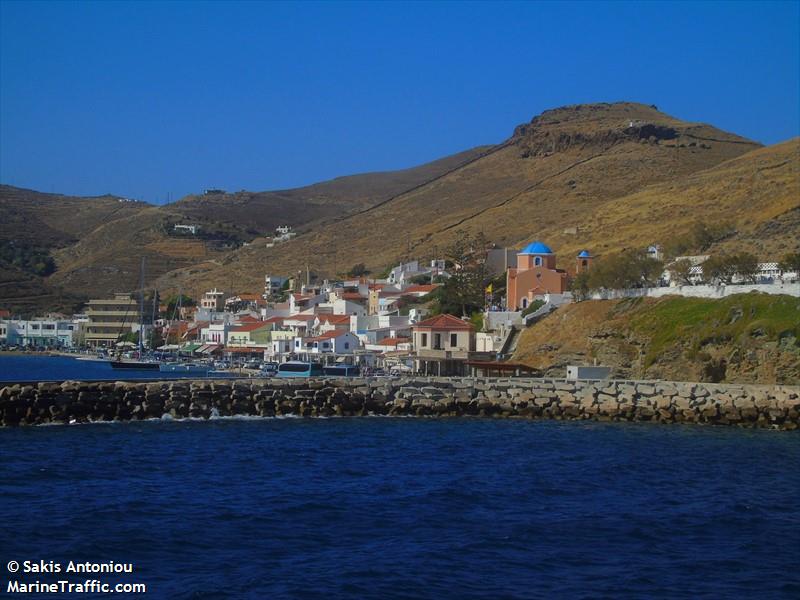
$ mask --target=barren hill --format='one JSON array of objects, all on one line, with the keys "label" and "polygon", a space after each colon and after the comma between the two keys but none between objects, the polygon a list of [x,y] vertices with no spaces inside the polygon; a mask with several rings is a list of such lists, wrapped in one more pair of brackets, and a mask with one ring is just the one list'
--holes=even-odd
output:
[{"label": "barren hill", "polygon": [[[375,273],[405,257],[425,259],[436,256],[463,231],[482,232],[496,244],[514,246],[534,238],[545,239],[559,254],[560,266],[572,267],[572,254],[583,247],[598,254],[668,240],[698,220],[731,220],[737,231],[720,245],[747,244],[749,249],[773,255],[796,249],[800,222],[800,160],[798,139],[764,149],[757,143],[704,124],[684,122],[643,104],[621,103],[572,106],[550,110],[515,128],[509,139],[497,145],[480,147],[411,169],[344,177],[294,190],[190,196],[168,206],[159,207],[107,197],[84,200],[0,186],[0,243],[38,244],[55,259],[55,272],[47,277],[31,276],[29,265],[40,257],[35,254],[25,268],[4,263],[0,307],[29,306],[49,307],[53,297],[89,297],[137,288],[140,257],[147,257],[148,286],[155,280],[161,291],[183,290],[194,295],[214,285],[234,291],[260,291],[265,273],[289,274],[307,266],[321,276],[333,276],[362,261]],[[265,239],[280,224],[292,225],[301,234],[294,240],[268,249]],[[199,235],[178,235],[174,224],[200,224]]]},{"label": "barren hill", "polygon": [[[572,106],[544,112],[529,123],[516,128],[512,136],[478,158],[430,182],[333,223],[321,226],[286,244],[270,249],[258,241],[229,255],[221,264],[206,263],[169,275],[161,283],[195,291],[232,281],[244,289],[257,289],[265,272],[291,273],[308,265],[322,275],[331,275],[361,261],[377,272],[405,255],[420,258],[431,257],[463,231],[483,232],[497,244],[513,245],[535,238],[544,238],[560,251],[602,245],[610,232],[596,225],[610,204],[659,183],[675,183],[759,148],[759,144],[707,125],[682,122],[651,107],[631,102]],[[640,214],[640,233],[658,232],[661,225]]]},{"label": "barren hill", "polygon": [[150,206],[145,202],[130,201],[111,195],[95,197],[80,197],[51,194],[0,184],[0,240],[33,243],[40,247],[60,247],[73,243],[103,223],[119,218],[127,217],[137,214]]},{"label": "barren hill", "polygon": [[[53,299],[67,298],[66,306],[88,297],[132,290],[138,286],[140,257],[147,258],[147,278],[149,282],[169,271],[186,267],[205,261],[221,261],[231,248],[263,235],[271,235],[277,225],[289,225],[300,231],[364,209],[431,181],[483,155],[488,149],[479,147],[409,169],[341,177],[302,188],[272,192],[241,192],[189,196],[173,204],[160,207],[110,196],[83,198],[43,193],[0,185],[0,244],[34,247],[55,259],[57,270],[47,278],[28,273],[1,259],[0,306],[28,312],[52,307]],[[200,225],[198,236],[177,235],[172,227],[177,224]]]}]

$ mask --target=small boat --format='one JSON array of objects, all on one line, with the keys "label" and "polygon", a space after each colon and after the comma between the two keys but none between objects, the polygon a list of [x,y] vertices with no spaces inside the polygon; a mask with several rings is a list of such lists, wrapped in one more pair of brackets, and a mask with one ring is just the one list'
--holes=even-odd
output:
[{"label": "small boat", "polygon": [[111,367],[115,369],[144,370],[159,370],[160,366],[157,362],[127,361],[115,360],[117,361],[110,361]]}]

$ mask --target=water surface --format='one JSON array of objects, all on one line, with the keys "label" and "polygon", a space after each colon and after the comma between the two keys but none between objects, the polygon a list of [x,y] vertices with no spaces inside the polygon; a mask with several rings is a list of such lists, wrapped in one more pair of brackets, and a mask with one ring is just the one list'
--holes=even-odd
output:
[{"label": "water surface", "polygon": [[137,580],[148,584],[148,597],[179,598],[743,598],[797,598],[800,594],[800,507],[800,436],[793,433],[690,426],[473,419],[353,418],[349,419],[236,419],[53,426],[0,430],[0,556],[3,566],[8,559],[103,560],[134,562]]}]

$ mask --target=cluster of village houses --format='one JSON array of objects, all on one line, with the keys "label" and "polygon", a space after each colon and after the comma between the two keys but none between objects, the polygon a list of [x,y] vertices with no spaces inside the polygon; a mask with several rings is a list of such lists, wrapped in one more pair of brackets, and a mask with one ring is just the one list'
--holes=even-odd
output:
[{"label": "cluster of village houses", "polygon": [[[152,328],[158,329],[164,342],[157,350],[195,358],[255,359],[273,362],[296,360],[353,364],[368,368],[448,375],[452,374],[518,372],[525,367],[507,362],[515,329],[522,323],[521,314],[537,299],[569,301],[570,276],[592,268],[593,255],[584,249],[576,257],[571,273],[556,267],[556,254],[544,243],[535,241],[520,249],[489,249],[486,259],[487,272],[506,275],[506,297],[500,306],[488,295],[483,331],[477,331],[466,317],[444,314],[429,316],[424,300],[439,286],[434,282],[450,276],[440,259],[423,266],[416,260],[398,265],[383,279],[354,278],[350,280],[301,285],[282,276],[266,275],[263,293],[233,294],[214,289],[204,293],[197,306],[176,307],[170,316],[165,307],[141,310],[136,295],[118,294],[113,298],[90,300],[84,314],[68,319],[61,316],[18,321],[0,311],[0,343],[8,345],[62,347],[116,347],[121,331],[134,332],[143,326],[146,340]],[[772,262],[762,265],[765,277],[771,277]],[[284,302],[271,301],[284,290],[289,290]],[[649,251],[657,256],[659,249],[652,246]],[[702,259],[692,262],[701,268]],[[409,304],[409,297],[419,300]]]}]

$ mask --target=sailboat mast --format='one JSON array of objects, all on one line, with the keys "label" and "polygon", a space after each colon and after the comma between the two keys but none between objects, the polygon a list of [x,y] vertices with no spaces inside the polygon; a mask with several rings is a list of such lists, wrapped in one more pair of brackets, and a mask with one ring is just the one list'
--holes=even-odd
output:
[{"label": "sailboat mast", "polygon": [[143,325],[144,303],[144,284],[145,258],[142,257],[140,273],[140,308],[139,331],[139,359],[141,360],[143,352]]}]

